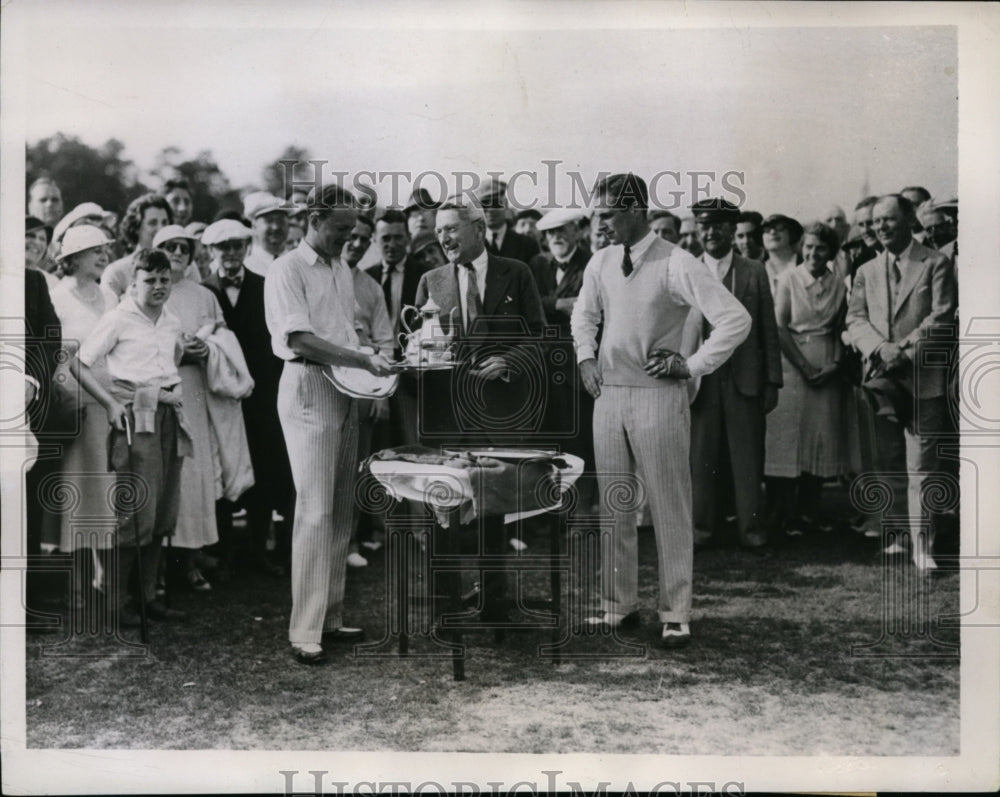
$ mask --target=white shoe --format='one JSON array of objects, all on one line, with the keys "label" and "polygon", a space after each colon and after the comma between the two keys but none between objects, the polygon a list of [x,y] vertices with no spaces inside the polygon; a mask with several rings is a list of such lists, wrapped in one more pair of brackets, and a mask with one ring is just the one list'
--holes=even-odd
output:
[{"label": "white shoe", "polygon": [[373,552],[377,552],[383,547],[383,543],[379,541],[366,541],[361,543],[361,547],[362,547]]},{"label": "white shoe", "polygon": [[362,568],[368,566],[368,560],[359,553],[355,552],[348,553],[347,562],[347,566],[355,568]]},{"label": "white shoe", "polygon": [[888,555],[895,555],[905,553],[906,549],[898,542],[894,542],[882,551]]},{"label": "white shoe", "polygon": [[691,639],[690,629],[688,623],[676,623],[671,622],[664,623],[661,634],[661,643],[663,647],[670,649],[682,647],[690,643]]},{"label": "white shoe", "polygon": [[929,571],[937,569],[937,564],[933,557],[925,551],[915,547],[913,554],[913,561],[915,566],[918,571]]},{"label": "white shoe", "polygon": [[510,538],[509,542],[510,546],[517,552],[522,552],[528,549],[528,545],[518,538]]}]

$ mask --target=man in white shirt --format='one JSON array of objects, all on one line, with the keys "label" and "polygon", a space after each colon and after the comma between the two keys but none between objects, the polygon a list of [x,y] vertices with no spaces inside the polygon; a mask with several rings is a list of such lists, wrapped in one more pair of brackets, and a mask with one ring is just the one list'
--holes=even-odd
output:
[{"label": "man in white shirt", "polygon": [[358,640],[363,634],[362,629],[343,626],[343,601],[353,505],[353,486],[357,460],[357,409],[354,399],[337,391],[323,374],[323,365],[334,365],[361,368],[381,377],[392,372],[384,356],[361,354],[355,324],[355,301],[352,274],[339,257],[355,226],[357,215],[354,195],[334,183],[310,194],[308,201],[308,228],[304,239],[295,250],[275,259],[265,281],[265,314],[274,353],[285,361],[279,384],[278,412],[287,447],[297,495],[292,544],[292,609],[288,635],[297,662],[314,665],[326,660],[321,642]]},{"label": "man in white shirt", "polygon": [[246,196],[244,203],[244,215],[252,224],[252,249],[244,261],[245,268],[265,278],[269,268],[275,259],[284,252],[288,231],[290,210],[295,210],[278,198],[266,192],[255,192]]},{"label": "man in white shirt", "polygon": [[[598,207],[593,219],[612,243],[594,255],[585,270],[582,289],[573,310],[571,324],[583,386],[595,399],[594,422],[595,456],[604,509],[614,513],[615,530],[602,555],[604,614],[588,622],[609,627],[638,623],[638,550],[635,515],[644,495],[649,500],[657,543],[660,587],[658,606],[662,644],[670,649],[689,643],[693,552],[691,477],[689,458],[689,401],[686,380],[715,371],[750,332],[750,316],[705,266],[681,248],[659,238],[650,230],[647,219],[648,190],[644,181],[633,174],[619,174],[602,179],[594,189]],[[709,337],[687,360],[683,355],[686,324],[690,310],[697,309],[715,327]],[[622,474],[627,474],[626,488],[635,491],[635,502],[621,502]],[[603,319],[603,331],[599,351],[596,336]],[[637,469],[645,480],[637,484]]]}]

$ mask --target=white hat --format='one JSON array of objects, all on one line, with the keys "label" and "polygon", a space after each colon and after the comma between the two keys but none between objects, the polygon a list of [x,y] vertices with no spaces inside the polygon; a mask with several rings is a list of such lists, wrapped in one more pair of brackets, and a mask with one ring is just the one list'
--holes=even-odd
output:
[{"label": "white hat", "polygon": [[537,230],[542,231],[552,230],[580,220],[584,215],[582,210],[567,208],[565,209],[555,209],[545,214],[537,223]]},{"label": "white hat", "polygon": [[297,209],[290,203],[287,204],[282,200],[270,193],[261,191],[248,194],[244,199],[244,214],[251,222],[261,215],[273,212],[283,212],[288,213]]},{"label": "white hat", "polygon": [[203,233],[207,226],[204,222],[196,221],[188,224],[184,229],[192,238],[199,239]]},{"label": "white hat", "polygon": [[58,222],[55,227],[53,233],[53,241],[58,242],[69,228],[76,222],[87,217],[92,217],[104,219],[107,215],[105,210],[101,206],[96,203],[90,202],[85,202],[75,207]]},{"label": "white hat", "polygon": [[154,237],[152,244],[153,248],[157,248],[163,243],[169,240],[180,238],[190,240],[196,240],[196,236],[188,233],[184,227],[180,225],[172,224],[164,227],[159,230]]},{"label": "white hat", "polygon": [[223,219],[213,223],[206,228],[202,234],[201,241],[203,245],[212,245],[231,240],[245,240],[251,238],[251,231],[244,224],[232,219]]},{"label": "white hat", "polygon": [[58,259],[62,260],[72,255],[89,249],[106,246],[112,242],[101,229],[92,225],[80,225],[66,230],[62,242]]}]

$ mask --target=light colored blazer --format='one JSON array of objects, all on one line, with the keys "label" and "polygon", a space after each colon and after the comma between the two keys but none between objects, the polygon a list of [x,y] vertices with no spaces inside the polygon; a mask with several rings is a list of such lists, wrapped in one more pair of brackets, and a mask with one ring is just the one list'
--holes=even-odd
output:
[{"label": "light colored blazer", "polygon": [[944,395],[946,390],[950,362],[942,363],[941,358],[923,356],[929,344],[946,346],[950,337],[957,307],[957,283],[953,263],[944,255],[915,241],[901,267],[902,274],[894,306],[890,316],[889,283],[889,252],[883,252],[859,267],[851,292],[846,320],[850,341],[863,355],[867,364],[883,343],[890,341],[909,348],[911,364],[897,378],[922,399]]}]

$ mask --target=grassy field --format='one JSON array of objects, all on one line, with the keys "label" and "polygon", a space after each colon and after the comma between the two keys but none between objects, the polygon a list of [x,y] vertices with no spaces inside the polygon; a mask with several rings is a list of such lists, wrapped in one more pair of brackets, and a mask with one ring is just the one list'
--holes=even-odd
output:
[{"label": "grassy field", "polygon": [[[498,646],[489,632],[467,633],[466,681],[453,682],[449,654],[425,639],[414,639],[409,658],[396,657],[392,644],[370,645],[363,656],[349,647],[333,649],[327,665],[308,669],[292,662],[286,638],[290,599],[287,579],[244,575],[207,593],[178,593],[173,604],[190,612],[184,624],[153,625],[149,650],[125,647],[106,637],[28,634],[27,688],[27,746],[47,748],[553,752],[787,755],[953,755],[959,752],[959,689],[958,628],[940,626],[940,617],[958,613],[958,573],[945,571],[921,580],[904,560],[884,568],[878,544],[845,531],[796,540],[761,559],[726,545],[696,554],[692,646],[672,653],[659,648],[655,608],[656,575],[653,533],[644,530],[640,536],[642,627],[617,636],[570,636],[560,666],[537,654],[549,632],[512,633]],[[388,629],[384,561],[376,555],[368,568],[349,572],[346,621],[366,627],[369,643],[383,638]],[[528,592],[544,594],[547,581],[539,574],[525,579]],[[532,554],[545,547],[542,539],[529,538]]]}]

